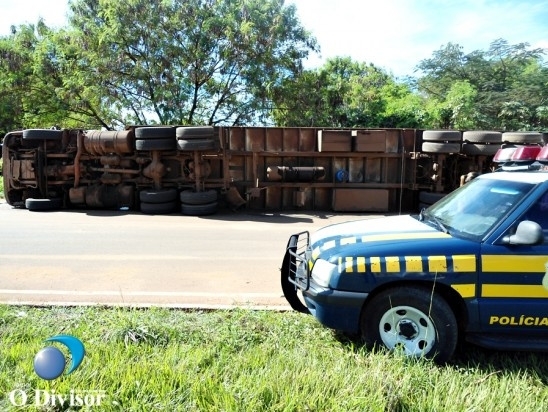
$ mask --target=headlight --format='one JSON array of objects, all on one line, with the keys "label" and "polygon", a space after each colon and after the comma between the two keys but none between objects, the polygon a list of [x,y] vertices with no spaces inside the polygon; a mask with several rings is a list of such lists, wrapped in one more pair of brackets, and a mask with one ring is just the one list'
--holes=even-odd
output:
[{"label": "headlight", "polygon": [[329,287],[329,285],[332,275],[338,273],[338,266],[327,261],[322,259],[318,259],[315,263],[312,272],[312,277],[319,286],[325,287]]}]

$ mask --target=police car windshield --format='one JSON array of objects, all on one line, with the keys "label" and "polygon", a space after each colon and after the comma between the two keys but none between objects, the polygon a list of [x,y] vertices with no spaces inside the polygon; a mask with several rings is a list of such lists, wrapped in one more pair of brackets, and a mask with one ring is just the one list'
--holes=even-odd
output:
[{"label": "police car windshield", "polygon": [[451,235],[474,239],[479,241],[507,215],[525,196],[533,188],[534,184],[516,181],[493,179],[475,179],[451,193],[426,210],[424,214],[425,220],[429,218],[438,221],[437,226],[441,223]]}]

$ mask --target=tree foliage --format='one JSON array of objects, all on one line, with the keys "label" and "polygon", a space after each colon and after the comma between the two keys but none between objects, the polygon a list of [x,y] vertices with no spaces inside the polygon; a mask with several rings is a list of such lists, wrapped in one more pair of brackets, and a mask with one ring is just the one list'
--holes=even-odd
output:
[{"label": "tree foliage", "polygon": [[315,70],[307,70],[296,78],[285,81],[273,92],[274,110],[273,114],[276,124],[286,126],[368,127],[411,127],[416,124],[419,98],[413,98],[411,91],[405,84],[397,84],[392,77],[372,64],[354,62],[349,57],[329,59],[324,66]]},{"label": "tree foliage", "polygon": [[[12,34],[0,40],[0,52],[3,58],[0,63],[3,73],[0,77],[0,105],[2,109],[0,117],[0,129],[11,130],[22,128],[40,127],[62,125],[66,127],[80,126],[84,124],[94,124],[107,125],[100,122],[101,118],[90,104],[79,95],[80,90],[73,85],[82,76],[74,64],[76,52],[70,42],[70,37],[65,30],[56,31],[49,29],[41,20],[35,25],[23,25],[12,30]],[[97,100],[96,107],[100,106],[101,94],[90,95],[90,101]],[[109,108],[102,108],[101,111],[105,111]],[[82,79],[81,84],[85,83]]]},{"label": "tree foliage", "polygon": [[543,66],[543,49],[531,49],[527,43],[511,45],[501,38],[491,43],[488,51],[475,51],[469,54],[464,53],[461,46],[451,43],[433,53],[432,58],[421,61],[418,67],[424,74],[418,81],[418,90],[425,95],[433,108],[437,105],[431,126],[440,127],[513,130],[525,130],[542,129],[548,127],[545,114],[548,101],[548,68]]},{"label": "tree foliage", "polygon": [[21,127],[25,113],[23,97],[29,93],[31,88],[28,80],[32,75],[32,59],[33,51],[37,42],[34,26],[30,25],[20,26],[20,31],[17,37],[14,32],[9,36],[0,39],[0,132],[5,132]]},{"label": "tree foliage", "polygon": [[[283,0],[167,0],[155,2],[140,0],[74,0],[70,5],[69,27],[56,32],[44,27],[22,27],[11,37],[3,40],[6,49],[15,56],[6,66],[23,59],[31,63],[10,69],[10,76],[22,79],[22,92],[13,108],[24,114],[16,122],[27,128],[30,124],[28,117],[43,124],[57,123],[62,116],[64,127],[76,123],[107,128],[121,127],[127,123],[198,124],[243,124],[263,121],[269,110],[269,88],[300,72],[302,60],[316,47],[315,39],[299,24],[294,6],[285,6]],[[3,78],[0,91],[11,92],[17,81]],[[28,37],[28,47],[19,46]]]},{"label": "tree foliage", "polygon": [[266,100],[268,88],[301,70],[301,62],[315,46],[315,42],[301,26],[295,14],[295,6],[285,7],[283,0],[175,0],[152,2],[141,0],[77,0],[72,5],[71,25],[74,29],[72,40],[83,50],[78,57],[81,71],[85,71],[86,83],[100,85],[106,103],[124,113],[120,122],[176,124],[243,124],[259,120],[266,115]]}]

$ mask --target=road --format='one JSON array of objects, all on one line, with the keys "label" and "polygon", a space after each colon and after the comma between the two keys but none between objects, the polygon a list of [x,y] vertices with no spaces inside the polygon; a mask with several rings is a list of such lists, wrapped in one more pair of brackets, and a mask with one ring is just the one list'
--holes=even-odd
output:
[{"label": "road", "polygon": [[313,232],[318,228],[329,224],[375,216],[336,214],[299,214],[224,212],[205,217],[192,217],[175,214],[152,216],[133,212],[84,210],[36,212],[12,208],[0,199],[0,303],[44,305],[97,305],[162,306],[184,308],[227,308],[237,306],[283,310],[289,308],[280,289],[279,270],[288,238],[291,234],[306,230]]}]

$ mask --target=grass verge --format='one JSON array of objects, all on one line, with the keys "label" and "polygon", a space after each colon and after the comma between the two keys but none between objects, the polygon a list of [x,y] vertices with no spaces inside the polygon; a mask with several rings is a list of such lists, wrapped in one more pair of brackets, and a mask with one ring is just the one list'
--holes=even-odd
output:
[{"label": "grass verge", "polygon": [[[207,312],[158,309],[50,308],[0,306],[0,410],[50,411],[55,410],[146,411],[486,411],[548,411],[548,366],[542,354],[490,352],[467,346],[450,365],[438,366],[429,361],[408,359],[381,351],[369,351],[319,325],[312,317],[290,312],[240,310]],[[86,355],[81,366],[72,373],[50,381],[40,379],[33,369],[33,357],[48,344],[43,340],[56,334],[68,334],[79,338],[86,346]],[[82,396],[101,392],[101,406],[71,406],[70,395]],[[23,393],[28,396],[26,408],[13,406],[10,396],[19,404]]]}]

